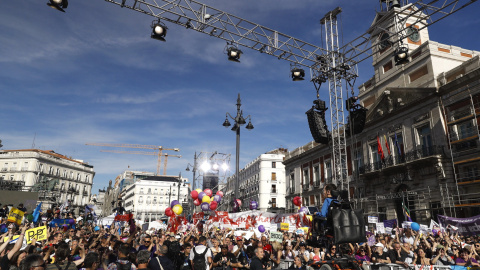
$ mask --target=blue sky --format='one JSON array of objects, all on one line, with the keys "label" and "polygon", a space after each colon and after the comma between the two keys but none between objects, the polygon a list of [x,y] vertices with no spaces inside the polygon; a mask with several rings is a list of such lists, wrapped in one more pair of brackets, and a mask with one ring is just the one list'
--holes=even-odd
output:
[{"label": "blue sky", "polygon": [[[96,170],[92,193],[96,193],[129,166],[135,170],[156,171],[156,157],[149,156],[102,153],[100,147],[86,146],[85,142],[124,143],[158,145],[170,148],[180,148],[181,159],[169,158],[168,175],[182,175],[191,179],[191,172],[185,172],[186,165],[193,162],[194,151],[231,153],[233,166],[235,154],[235,133],[222,127],[226,112],[235,113],[237,93],[241,94],[244,113],[252,115],[253,131],[242,129],[240,167],[266,151],[281,147],[291,150],[312,141],[305,114],[315,97],[315,89],[309,81],[291,82],[288,62],[244,48],[241,63],[228,62],[223,52],[225,45],[224,41],[168,23],[167,43],[150,39],[152,17],[99,0],[70,0],[65,14],[47,7],[46,0],[3,1],[0,5],[0,134],[5,149],[31,148],[35,136],[35,148],[49,150],[89,162]],[[349,41],[365,32],[374,18],[377,1],[358,0],[354,1],[304,0],[300,1],[268,0],[216,1],[201,1],[206,4],[314,44],[321,45],[320,20],[324,14],[339,5],[343,8],[342,23],[344,41]],[[478,16],[479,4],[474,4],[429,28],[431,40],[475,50],[480,50],[480,38],[475,33],[480,21]],[[370,58],[361,64],[356,87],[373,75]],[[323,86],[320,97],[327,101],[329,92]]]}]

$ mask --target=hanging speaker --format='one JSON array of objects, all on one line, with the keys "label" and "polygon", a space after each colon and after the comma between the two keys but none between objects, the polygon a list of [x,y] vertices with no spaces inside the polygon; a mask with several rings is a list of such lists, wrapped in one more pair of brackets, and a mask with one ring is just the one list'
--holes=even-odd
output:
[{"label": "hanging speaker", "polygon": [[366,120],[366,115],[367,109],[359,105],[356,105],[354,109],[350,111],[349,117],[350,119],[349,123],[347,125],[346,132],[347,136],[351,134],[350,127],[350,123],[353,127],[353,134],[358,134],[362,132],[364,128]]},{"label": "hanging speaker", "polygon": [[319,112],[314,110],[313,106],[311,109],[306,112],[310,131],[315,142],[324,144],[328,144],[329,140],[331,136],[325,121],[325,112],[323,111]]}]

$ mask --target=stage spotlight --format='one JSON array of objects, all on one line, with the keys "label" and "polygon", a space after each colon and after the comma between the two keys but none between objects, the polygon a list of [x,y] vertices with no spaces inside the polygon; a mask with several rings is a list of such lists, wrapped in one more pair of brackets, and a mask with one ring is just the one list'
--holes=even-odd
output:
[{"label": "stage spotlight", "polygon": [[305,71],[303,69],[297,68],[295,68],[291,70],[291,76],[293,81],[300,81],[304,80],[305,75]]},{"label": "stage spotlight", "polygon": [[409,63],[408,47],[402,45],[398,48],[397,48],[394,55],[395,65],[401,65]]},{"label": "stage spotlight", "polygon": [[168,28],[165,25],[159,21],[154,21],[152,24],[152,31],[151,38],[165,42],[166,41],[165,38],[167,31]]},{"label": "stage spotlight", "polygon": [[50,0],[50,1],[47,5],[53,8],[62,12],[65,12],[65,10],[68,6],[68,1],[66,0]]},{"label": "stage spotlight", "polygon": [[239,62],[240,56],[243,52],[237,48],[233,46],[229,47],[227,49],[228,60],[230,61]]},{"label": "stage spotlight", "polygon": [[209,162],[205,161],[201,166],[202,167],[200,167],[202,171],[206,172],[210,170],[211,168],[211,166]]},{"label": "stage spotlight", "polygon": [[227,163],[223,163],[222,165],[222,169],[223,171],[227,171],[229,168],[228,164]]}]

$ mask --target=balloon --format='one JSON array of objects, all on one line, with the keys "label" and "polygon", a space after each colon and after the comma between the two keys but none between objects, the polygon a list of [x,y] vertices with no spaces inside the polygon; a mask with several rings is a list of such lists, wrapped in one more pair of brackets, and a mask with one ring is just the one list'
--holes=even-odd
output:
[{"label": "balloon", "polygon": [[255,201],[251,201],[250,204],[250,210],[256,210],[258,207],[258,203]]},{"label": "balloon", "polygon": [[195,206],[199,206],[201,203],[201,202],[198,198],[194,200],[194,204]]},{"label": "balloon", "polygon": [[70,225],[64,224],[62,225],[63,229],[64,232],[68,230],[68,226]]},{"label": "balloon", "polygon": [[204,192],[207,196],[211,197],[213,193],[211,189],[205,189]]},{"label": "balloon", "polygon": [[198,196],[199,199],[202,200],[204,199],[202,198],[206,195],[205,192],[201,191]]},{"label": "balloon", "polygon": [[33,216],[34,215],[30,214],[28,215],[27,215],[26,219],[31,222],[33,221]]},{"label": "balloon", "polygon": [[261,233],[265,232],[265,227],[262,225],[261,224],[258,228],[258,229]]},{"label": "balloon", "polygon": [[434,236],[438,234],[438,230],[434,229],[432,229],[432,232]]},{"label": "balloon", "polygon": [[195,190],[192,190],[190,194],[192,198],[193,200],[194,198],[194,200],[198,198],[199,193]]},{"label": "balloon", "polygon": [[299,206],[302,204],[301,198],[299,196],[295,196],[297,197],[294,197],[293,202],[294,205]]},{"label": "balloon", "polygon": [[205,202],[204,201],[201,205],[201,210],[204,211],[208,211],[210,207],[209,203]]},{"label": "balloon", "polygon": [[223,198],[224,193],[220,190],[218,191],[217,191],[216,195],[218,195],[222,197]]},{"label": "balloon", "polygon": [[183,210],[183,207],[179,204],[175,205],[174,205],[172,209],[173,212],[177,215],[178,215],[182,214]]},{"label": "balloon", "polygon": [[236,201],[239,207],[241,207],[242,203],[243,202],[239,199],[236,199]]},{"label": "balloon", "polygon": [[308,208],[304,206],[299,209],[299,213],[302,213],[307,214],[308,212]]},{"label": "balloon", "polygon": [[75,224],[75,220],[73,219],[69,219],[69,224],[71,225]]},{"label": "balloon", "polygon": [[220,203],[220,202],[222,198],[221,196],[217,194],[217,196],[216,194],[213,198],[215,202]]},{"label": "balloon", "polygon": [[205,195],[204,197],[203,195],[202,202],[206,203],[204,202],[209,203],[211,202],[209,201],[211,201],[209,196]]},{"label": "balloon", "polygon": [[418,230],[419,232],[420,226],[418,223],[414,222],[412,223],[411,224],[411,228],[412,230],[417,232]]},{"label": "balloon", "polygon": [[170,216],[174,215],[173,214],[173,212],[171,208],[169,207],[168,206],[165,210],[165,215]]},{"label": "balloon", "polygon": [[99,226],[95,226],[94,231],[99,231],[100,229],[100,227]]},{"label": "balloon", "polygon": [[199,188],[195,189],[195,192],[196,190],[198,194],[201,194],[199,193],[203,191]]},{"label": "balloon", "polygon": [[179,205],[181,203],[177,200],[173,200],[171,203],[171,205],[172,209],[175,205]]},{"label": "balloon", "polygon": [[210,208],[211,210],[215,210],[217,208],[218,204],[216,201],[212,201],[210,204]]}]

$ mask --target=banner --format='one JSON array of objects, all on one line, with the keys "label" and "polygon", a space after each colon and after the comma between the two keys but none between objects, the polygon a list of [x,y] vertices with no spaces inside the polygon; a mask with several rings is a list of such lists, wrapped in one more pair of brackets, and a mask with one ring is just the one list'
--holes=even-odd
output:
[{"label": "banner", "polygon": [[441,226],[445,228],[449,225],[452,226],[458,227],[458,228],[457,232],[461,235],[475,235],[480,234],[480,215],[475,216],[467,218],[456,218],[440,215],[438,215],[438,220]]},{"label": "banner", "polygon": [[397,220],[395,219],[389,219],[391,220],[387,220],[383,221],[384,225],[384,227],[393,228],[397,227]]},{"label": "banner", "polygon": [[8,222],[16,223],[17,225],[21,225],[22,220],[24,216],[24,212],[14,207],[12,207],[9,213],[8,218]]},{"label": "banner", "polygon": [[[70,225],[70,222],[72,222],[72,224],[74,224],[74,220],[73,219],[53,219],[49,224],[50,227],[62,227],[64,225]],[[73,220],[71,221],[69,220]]]},{"label": "banner", "polygon": [[117,215],[115,216],[114,220],[117,221],[123,221],[127,222],[131,219],[133,218],[133,214],[129,213],[131,214]]},{"label": "banner", "polygon": [[270,241],[273,242],[275,241],[278,242],[282,243],[283,241],[283,233],[279,232],[271,232],[270,235]]},{"label": "banner", "polygon": [[26,229],[25,235],[27,242],[27,244],[30,244],[32,239],[34,238],[37,240],[35,241],[40,241],[47,240],[47,227],[45,226],[42,226],[27,230]]},{"label": "banner", "polygon": [[287,223],[281,223],[280,225],[280,229],[283,231],[288,231],[289,229],[289,224]]}]

